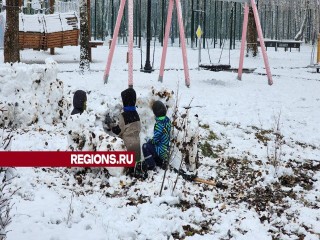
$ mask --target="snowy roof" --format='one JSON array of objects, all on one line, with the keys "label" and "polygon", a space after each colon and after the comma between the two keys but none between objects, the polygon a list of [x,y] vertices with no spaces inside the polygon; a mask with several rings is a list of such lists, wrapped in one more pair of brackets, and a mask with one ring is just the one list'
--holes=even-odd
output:
[{"label": "snowy roof", "polygon": [[20,14],[19,17],[19,31],[28,32],[44,32],[44,27],[42,21],[42,15],[37,14],[35,15],[28,15]]},{"label": "snowy roof", "polygon": [[19,31],[26,32],[43,32],[48,33],[66,31],[70,30],[79,29],[79,22],[77,14],[74,12],[68,12],[66,13],[62,13],[43,15],[44,14],[26,15],[20,12],[19,21]]}]

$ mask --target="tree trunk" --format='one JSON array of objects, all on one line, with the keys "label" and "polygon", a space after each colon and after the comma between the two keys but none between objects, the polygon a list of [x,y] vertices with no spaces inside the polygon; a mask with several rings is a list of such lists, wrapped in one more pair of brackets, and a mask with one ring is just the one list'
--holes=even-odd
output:
[{"label": "tree trunk", "polygon": [[7,5],[5,34],[4,39],[4,62],[19,62],[20,60],[19,43],[19,10],[18,3],[19,5],[19,0],[7,0],[6,5]]},{"label": "tree trunk", "polygon": [[90,50],[89,45],[90,37],[89,32],[88,13],[88,9],[87,0],[81,0],[80,9],[80,72],[88,71],[90,68],[90,53],[89,55]]},{"label": "tree trunk", "polygon": [[309,5],[309,1],[306,1],[305,4],[305,12],[302,23],[301,24],[299,31],[296,35],[294,39],[297,41],[301,41],[303,39],[304,31],[306,26],[308,14]]},{"label": "tree trunk", "polygon": [[257,30],[255,22],[254,15],[252,7],[250,7],[249,10],[248,28],[247,37],[247,52],[248,54],[253,56],[253,57],[257,56],[258,49],[257,46]]}]

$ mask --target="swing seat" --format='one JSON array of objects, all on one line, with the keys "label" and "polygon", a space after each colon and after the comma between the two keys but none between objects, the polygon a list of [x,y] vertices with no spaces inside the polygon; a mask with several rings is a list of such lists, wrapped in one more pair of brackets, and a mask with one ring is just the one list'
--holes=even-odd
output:
[{"label": "swing seat", "polygon": [[231,67],[231,65],[223,64],[201,64],[200,67],[206,70],[215,71],[215,72],[229,70]]},{"label": "swing seat", "polygon": [[308,68],[315,68],[317,73],[320,73],[320,63],[317,64],[309,65],[308,64]]},{"label": "swing seat", "polygon": [[[217,72],[221,71],[234,72],[238,72],[238,68],[231,68],[231,66],[230,65],[222,64],[209,64],[207,65],[201,64],[200,67],[206,70]],[[242,71],[244,73],[252,73],[257,69],[255,68],[243,68]]]}]

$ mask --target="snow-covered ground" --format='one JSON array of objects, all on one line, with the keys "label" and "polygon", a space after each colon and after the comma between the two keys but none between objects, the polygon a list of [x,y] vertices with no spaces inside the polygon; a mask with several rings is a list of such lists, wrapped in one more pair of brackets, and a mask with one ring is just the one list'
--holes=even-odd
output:
[{"label": "snow-covered ground", "polygon": [[[11,187],[12,191],[19,189],[13,198],[12,221],[7,236],[7,240],[23,240],[27,239],[52,240],[87,239],[93,240],[116,239],[320,239],[320,130],[319,126],[320,112],[320,75],[313,69],[307,68],[310,62],[311,47],[303,45],[300,52],[294,49],[290,53],[280,49],[276,53],[271,47],[268,52],[274,84],[268,85],[262,58],[245,58],[244,68],[257,68],[253,73],[243,75],[243,81],[236,80],[237,73],[227,72],[214,72],[197,69],[198,51],[188,48],[191,88],[185,87],[181,50],[177,47],[168,47],[166,69],[163,83],[157,82],[162,48],[156,47],[155,51],[154,72],[150,74],[140,72],[140,49],[134,48],[134,87],[138,96],[138,110],[143,126],[141,141],[147,136],[151,136],[154,123],[152,113],[147,104],[152,95],[152,89],[173,91],[175,100],[179,88],[179,104],[181,111],[191,102],[190,115],[197,115],[200,122],[200,164],[197,176],[217,181],[216,187],[190,182],[179,178],[176,189],[171,193],[177,173],[168,172],[163,195],[158,197],[164,170],[150,173],[146,180],[142,181],[125,176],[111,177],[104,171],[90,171],[75,176],[71,169],[25,168],[16,169],[17,176]],[[2,132],[3,136],[12,135],[10,150],[66,150],[68,146],[65,114],[70,113],[73,94],[78,89],[86,90],[88,97],[88,114],[94,117],[92,124],[100,130],[103,114],[121,103],[120,92],[127,88],[126,46],[118,46],[115,53],[108,84],[103,84],[103,74],[109,49],[105,45],[92,50],[93,61],[90,72],[79,75],[79,47],[56,48],[56,55],[50,56],[48,52],[40,52],[29,50],[21,51],[21,63],[11,66],[7,64],[0,64],[1,82],[6,82],[7,90],[1,89],[0,102],[16,102],[14,95],[30,100],[29,108],[22,110],[16,106],[20,119],[13,120],[19,124],[12,132]],[[56,88],[61,81],[62,87],[58,90],[43,83],[39,89],[32,81],[47,77],[33,75],[38,71],[43,72],[45,68],[55,68],[55,63],[51,60],[44,61],[49,57],[57,62],[57,81],[50,78],[55,75],[54,69],[48,76]],[[231,66],[237,68],[239,59],[239,49],[231,50]],[[221,49],[210,49],[212,63],[217,63]],[[228,64],[228,50],[224,50],[221,63]],[[210,63],[206,49],[202,54],[202,63]],[[57,106],[44,102],[48,98],[61,103]],[[37,122],[23,111],[38,114]],[[16,92],[19,87],[35,92]],[[41,107],[33,107],[33,102],[41,102]],[[56,111],[64,113],[60,119]],[[28,125],[22,119],[31,120]],[[7,83],[13,80],[14,86]]]}]

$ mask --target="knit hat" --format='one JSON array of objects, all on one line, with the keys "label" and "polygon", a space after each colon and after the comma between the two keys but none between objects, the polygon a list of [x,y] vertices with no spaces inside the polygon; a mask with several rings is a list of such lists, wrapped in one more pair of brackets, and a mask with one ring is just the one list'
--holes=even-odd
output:
[{"label": "knit hat", "polygon": [[85,103],[87,100],[86,92],[82,90],[77,90],[74,94],[73,100],[73,104],[74,108],[71,114],[72,115],[80,113],[81,114],[85,109]]},{"label": "knit hat", "polygon": [[129,88],[121,92],[121,94],[123,105],[124,107],[131,106],[135,106],[136,102],[136,93],[134,89],[133,88]]},{"label": "knit hat", "polygon": [[166,116],[167,109],[165,105],[160,101],[155,101],[152,106],[153,113],[154,113],[156,117],[159,117]]}]

